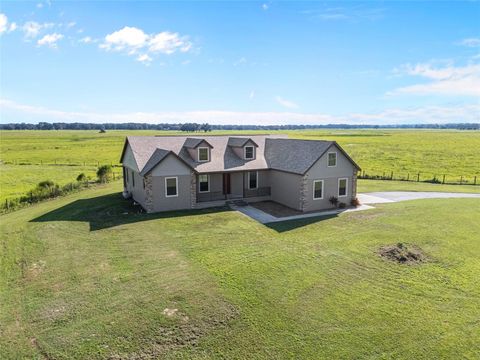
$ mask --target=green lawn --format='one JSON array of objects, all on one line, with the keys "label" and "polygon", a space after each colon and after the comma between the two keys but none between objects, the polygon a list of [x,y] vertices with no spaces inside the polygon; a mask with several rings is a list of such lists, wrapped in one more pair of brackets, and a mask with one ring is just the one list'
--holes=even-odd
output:
[{"label": "green lawn", "polygon": [[[458,182],[463,179],[471,183],[476,175],[480,184],[480,131],[422,130],[380,130],[320,130],[272,132],[271,133],[287,133],[291,138],[337,140],[369,175],[390,175],[393,170],[395,177],[407,177],[414,178],[420,171],[422,179],[430,179],[434,176],[441,177],[446,174],[446,182]],[[93,177],[98,164],[118,164],[124,140],[127,135],[170,135],[181,134],[176,132],[136,130],[138,131],[109,131],[103,135],[95,131],[0,131],[0,201],[18,196],[29,190],[39,182],[45,180],[52,180],[63,185],[74,180],[79,173],[84,172]],[[264,133],[266,131],[224,131],[211,134]],[[183,133],[182,135],[195,136],[199,134]]]},{"label": "green lawn", "polygon": [[[480,355],[480,263],[477,258],[480,251],[480,201],[476,199],[423,200],[381,205],[372,210],[323,219],[314,219],[264,226],[240,214],[222,209],[152,215],[138,214],[119,195],[121,183],[111,184],[32,206],[0,217],[0,281],[0,352],[2,359],[44,358],[59,359],[147,359],[151,358],[304,359],[478,359]],[[378,257],[376,252],[379,246],[401,242],[418,245],[430,259],[427,263],[411,266],[392,263]],[[178,309],[169,316],[165,309]]]}]

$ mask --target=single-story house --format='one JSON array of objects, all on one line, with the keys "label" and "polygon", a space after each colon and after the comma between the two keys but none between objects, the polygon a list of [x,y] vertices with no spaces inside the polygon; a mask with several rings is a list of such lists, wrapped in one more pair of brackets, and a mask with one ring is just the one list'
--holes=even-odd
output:
[{"label": "single-story house", "polygon": [[132,198],[148,212],[201,208],[223,205],[229,200],[242,199],[248,202],[271,200],[291,208],[305,212],[331,208],[330,197],[337,197],[338,201],[350,205],[351,200],[356,197],[357,172],[361,169],[335,141],[305,140],[290,139],[282,135],[268,135],[206,136],[197,135],[192,137],[180,136],[130,136],[126,138],[120,161],[123,165],[124,195]]}]

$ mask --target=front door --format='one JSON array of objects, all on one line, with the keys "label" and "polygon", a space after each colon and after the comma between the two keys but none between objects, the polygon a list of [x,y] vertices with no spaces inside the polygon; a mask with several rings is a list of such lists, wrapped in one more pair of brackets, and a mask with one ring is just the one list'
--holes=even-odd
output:
[{"label": "front door", "polygon": [[224,173],[223,176],[223,195],[224,193],[226,195],[231,194],[231,188],[230,177],[230,173]]}]

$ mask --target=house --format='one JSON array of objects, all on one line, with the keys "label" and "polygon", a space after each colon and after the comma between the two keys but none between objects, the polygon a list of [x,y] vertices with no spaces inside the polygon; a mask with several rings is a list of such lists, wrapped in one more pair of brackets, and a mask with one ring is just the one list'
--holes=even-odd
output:
[{"label": "house", "polygon": [[130,136],[126,138],[120,162],[123,164],[124,194],[130,196],[148,212],[201,208],[223,205],[229,200],[242,199],[248,202],[271,200],[291,208],[305,212],[331,208],[330,197],[337,197],[339,201],[349,205],[351,200],[356,197],[357,172],[361,169],[335,141],[305,140],[290,139],[281,135],[198,136],[189,137],[181,136]]}]

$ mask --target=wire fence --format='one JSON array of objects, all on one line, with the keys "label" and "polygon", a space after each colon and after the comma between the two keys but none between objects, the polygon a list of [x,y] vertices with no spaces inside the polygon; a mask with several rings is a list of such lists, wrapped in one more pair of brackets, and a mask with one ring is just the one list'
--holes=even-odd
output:
[{"label": "wire fence", "polygon": [[47,161],[39,160],[41,161],[21,160],[3,161],[2,163],[5,165],[29,165],[52,166],[81,166],[85,167],[90,166],[98,167],[101,165],[110,165],[113,167],[119,167],[123,166],[119,163],[99,161],[93,161],[73,162],[66,160],[60,160]]},{"label": "wire fence", "polygon": [[414,172],[397,172],[392,170],[390,171],[368,170],[363,170],[358,175],[358,179],[364,179],[400,181],[423,182],[437,184],[467,185],[471,185],[473,186],[480,185],[480,175],[456,175],[439,172],[440,173]]}]

